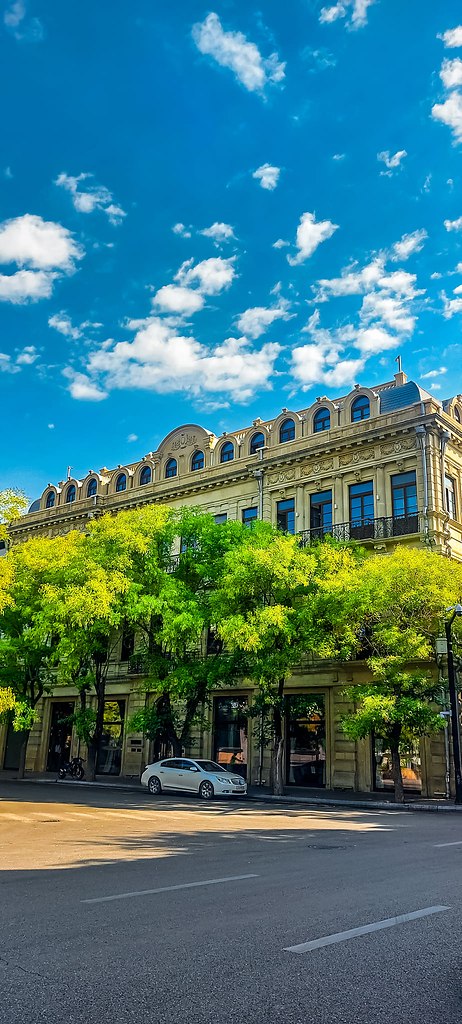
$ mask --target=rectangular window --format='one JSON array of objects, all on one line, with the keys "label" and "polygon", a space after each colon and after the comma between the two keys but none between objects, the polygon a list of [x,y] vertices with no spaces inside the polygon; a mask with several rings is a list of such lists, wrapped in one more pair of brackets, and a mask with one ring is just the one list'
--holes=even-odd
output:
[{"label": "rectangular window", "polygon": [[349,488],[350,524],[350,533],[353,538],[358,539],[365,539],[374,535],[374,498],[373,481],[367,481],[368,482],[353,484]]},{"label": "rectangular window", "polygon": [[250,507],[242,510],[242,523],[246,526],[252,526],[254,521],[258,519],[258,511],[257,507]]},{"label": "rectangular window", "polygon": [[295,499],[293,498],[277,502],[277,528],[287,533],[294,534],[295,532]]},{"label": "rectangular window", "polygon": [[451,519],[456,520],[456,510],[455,483],[452,477],[445,476],[444,484],[445,488],[445,507]]},{"label": "rectangular window", "polygon": [[313,539],[322,538],[324,535],[332,532],[332,491],[321,492],[310,497],[310,531]]},{"label": "rectangular window", "polygon": [[97,774],[119,775],[121,768],[122,749],[125,713],[125,699],[105,700],[104,711],[103,731],[99,750],[97,756]]},{"label": "rectangular window", "polygon": [[214,515],[214,520],[216,525],[221,525],[227,522],[227,513],[222,513]]},{"label": "rectangular window", "polygon": [[406,533],[418,532],[418,520],[417,497],[416,475],[415,471],[397,475],[391,477],[392,495],[393,525],[393,534],[396,535]]}]

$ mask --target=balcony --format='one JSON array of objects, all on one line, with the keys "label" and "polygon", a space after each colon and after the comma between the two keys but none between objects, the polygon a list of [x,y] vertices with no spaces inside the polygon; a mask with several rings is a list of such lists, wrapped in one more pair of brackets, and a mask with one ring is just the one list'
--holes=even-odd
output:
[{"label": "balcony", "polygon": [[360,543],[377,540],[386,540],[420,533],[419,512],[409,515],[364,519],[361,523],[349,522],[333,525],[329,527],[323,526],[300,532],[298,535],[301,546],[305,547],[329,537],[341,542],[355,541]]}]

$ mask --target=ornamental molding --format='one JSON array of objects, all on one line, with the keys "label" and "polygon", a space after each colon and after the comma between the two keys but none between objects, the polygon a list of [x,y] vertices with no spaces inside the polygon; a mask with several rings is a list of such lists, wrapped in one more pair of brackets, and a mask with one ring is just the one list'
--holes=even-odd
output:
[{"label": "ornamental molding", "polygon": [[405,451],[415,450],[417,446],[417,437],[410,435],[392,441],[386,442],[380,446],[380,451],[381,455],[385,455],[398,454]]},{"label": "ornamental molding", "polygon": [[268,476],[268,480],[271,485],[283,484],[290,483],[296,480],[296,469],[287,469],[287,470],[274,473]]},{"label": "ornamental molding", "polygon": [[170,447],[172,451],[176,451],[194,446],[197,444],[197,434],[183,432],[171,441]]}]

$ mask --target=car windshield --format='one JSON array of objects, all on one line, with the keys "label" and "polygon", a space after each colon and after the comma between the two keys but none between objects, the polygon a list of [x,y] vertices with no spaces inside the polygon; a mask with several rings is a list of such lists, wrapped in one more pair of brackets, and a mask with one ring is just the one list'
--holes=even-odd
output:
[{"label": "car windshield", "polygon": [[211,773],[224,772],[227,770],[221,766],[217,763],[212,761],[206,760],[197,760],[197,764],[205,771]]}]

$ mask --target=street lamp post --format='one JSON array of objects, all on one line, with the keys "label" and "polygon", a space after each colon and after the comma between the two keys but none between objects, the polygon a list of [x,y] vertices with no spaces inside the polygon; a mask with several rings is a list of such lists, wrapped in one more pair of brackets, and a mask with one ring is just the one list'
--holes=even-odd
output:
[{"label": "street lamp post", "polygon": [[451,617],[445,621],[445,629],[447,645],[448,680],[451,711],[451,719],[455,781],[455,804],[462,804],[462,767],[461,744],[459,714],[459,704],[454,663],[452,637],[452,625],[456,616],[462,616],[462,605],[458,604],[446,610],[452,613]]}]

